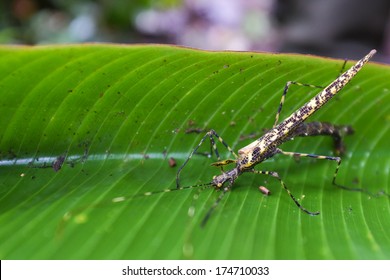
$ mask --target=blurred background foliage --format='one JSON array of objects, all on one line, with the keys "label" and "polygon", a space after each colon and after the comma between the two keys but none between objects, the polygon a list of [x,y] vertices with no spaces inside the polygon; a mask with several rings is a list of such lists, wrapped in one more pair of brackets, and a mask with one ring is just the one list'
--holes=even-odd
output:
[{"label": "blurred background foliage", "polygon": [[390,23],[389,18],[390,0],[314,0],[310,1],[302,0],[133,0],[95,0],[11,0],[0,2],[0,44],[39,44],[97,42],[130,43],[166,43],[211,50],[272,51],[307,53],[342,58],[357,59],[374,47],[380,51],[375,60],[388,62],[390,51]]},{"label": "blurred background foliage", "polygon": [[87,0],[75,1],[53,0],[14,0],[1,2],[1,28],[0,39],[2,43],[33,44],[76,42],[107,42],[130,43],[148,42],[157,43],[172,43],[208,49],[230,49],[241,50],[257,48],[269,48],[273,40],[270,36],[271,20],[270,14],[273,0],[261,1],[208,1],[158,0],[112,1],[105,0],[93,1]]}]

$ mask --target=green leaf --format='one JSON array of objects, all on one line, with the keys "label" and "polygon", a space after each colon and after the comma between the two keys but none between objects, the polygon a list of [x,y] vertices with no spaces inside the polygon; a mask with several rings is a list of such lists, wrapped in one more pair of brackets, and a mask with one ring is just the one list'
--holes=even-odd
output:
[{"label": "green leaf", "polygon": [[[199,191],[192,189],[136,197],[119,203],[122,197],[174,188],[177,170],[204,135],[185,131],[215,129],[235,151],[254,140],[240,141],[240,136],[258,133],[272,126],[284,86],[290,80],[325,86],[336,78],[342,66],[342,61],[308,56],[258,53],[210,52],[168,46],[144,45],[132,46],[84,45],[80,46],[0,47],[0,156],[0,259],[327,259],[390,259],[390,253],[390,198],[385,195],[375,197],[363,193],[340,190],[331,184],[336,163],[304,158],[297,161],[288,157],[276,156],[258,166],[259,170],[277,171],[291,191],[307,209],[314,211],[321,210],[321,215],[313,217],[301,212],[273,177],[246,173],[236,181],[232,190],[222,199],[204,228],[200,227],[201,220],[221,193],[209,188],[201,191],[198,200],[192,198]],[[381,191],[389,193],[390,163],[388,140],[390,136],[390,70],[388,66],[370,63],[331,101],[310,119],[352,125],[356,132],[345,139],[348,150],[339,171],[338,183],[353,187],[362,187],[373,193]],[[209,165],[217,160],[195,154],[181,173],[181,184],[185,186],[208,182],[221,171]],[[297,138],[283,145],[283,150],[332,155],[332,140],[326,137]],[[286,117],[319,90],[294,86],[289,92],[280,118]],[[266,197],[257,189],[262,184],[272,191],[272,195]],[[223,159],[232,158],[222,145],[218,144]],[[187,213],[192,204],[195,210],[194,218],[189,218]],[[210,146],[205,142],[199,152],[209,152]],[[172,157],[178,164],[174,168],[168,159]],[[57,171],[51,167],[55,160]],[[65,161],[60,169],[63,156]]]}]

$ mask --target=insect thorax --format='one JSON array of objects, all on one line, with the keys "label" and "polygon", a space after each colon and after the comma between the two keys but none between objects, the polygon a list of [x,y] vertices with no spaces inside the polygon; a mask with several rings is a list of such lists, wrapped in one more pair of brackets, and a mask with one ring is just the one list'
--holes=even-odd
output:
[{"label": "insect thorax", "polygon": [[237,163],[237,167],[242,171],[253,168],[254,166],[271,157],[275,154],[277,150],[277,146],[280,145],[280,138],[274,136],[274,131],[272,130],[267,133],[257,140],[246,146],[238,151],[238,155],[239,157]]}]

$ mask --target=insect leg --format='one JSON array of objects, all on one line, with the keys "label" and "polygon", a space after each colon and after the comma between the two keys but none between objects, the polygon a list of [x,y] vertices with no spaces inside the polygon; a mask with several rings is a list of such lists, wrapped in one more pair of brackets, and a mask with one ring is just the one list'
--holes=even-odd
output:
[{"label": "insect leg", "polygon": [[342,125],[334,125],[330,123],[324,122],[312,122],[310,123],[301,123],[289,136],[288,141],[297,136],[301,137],[312,136],[317,136],[328,135],[332,137],[334,141],[334,144],[336,155],[343,155],[346,149],[342,139],[345,135],[350,135],[354,133],[354,129],[350,126]]},{"label": "insect leg", "polygon": [[223,144],[228,151],[236,158],[239,158],[236,154],[226,142],[212,129],[213,130],[208,131],[203,137],[200,142],[194,149],[190,154],[185,161],[180,167],[177,172],[176,178],[176,182],[177,188],[180,188],[180,175],[181,171],[192,157],[197,151],[206,139],[209,138],[213,150],[217,157],[217,160],[220,161],[220,156],[215,142],[214,137],[218,139],[219,142]]},{"label": "insect leg", "polygon": [[203,219],[201,223],[201,227],[204,227],[209,219],[211,215],[215,209],[219,204],[220,202],[228,191],[231,189],[233,183],[231,180],[227,186],[223,188],[221,193],[213,204],[208,211]]},{"label": "insect leg", "polygon": [[[286,83],[282,96],[278,109],[276,114],[274,123],[273,128],[278,124],[279,117],[284,104],[287,93],[291,85],[305,86],[306,87],[323,89],[325,87],[290,81]],[[314,133],[309,135],[296,133],[291,134],[290,138],[287,138],[286,141],[291,139],[296,136],[303,136],[326,135],[331,135],[335,138],[336,153],[341,156],[345,151],[343,145],[342,147],[343,142],[336,143],[336,134],[323,133],[323,131],[319,131],[321,132],[316,134]],[[335,132],[342,131],[344,127],[347,129],[346,134],[352,134],[353,130],[350,126],[335,126]],[[241,134],[240,141],[247,139],[254,139],[260,137],[259,133],[255,133],[247,136]],[[310,123],[305,124],[301,124],[302,127],[307,126],[310,128]],[[343,70],[346,63],[345,60],[342,70]],[[265,129],[266,132],[270,129]],[[330,125],[332,124],[326,123]]]},{"label": "insect leg", "polygon": [[351,191],[355,191],[368,192],[363,189],[359,188],[352,188],[340,185],[336,183],[336,179],[341,163],[341,158],[339,157],[326,156],[311,154],[304,153],[288,152],[283,151],[279,149],[278,148],[278,153],[280,153],[284,155],[295,157],[308,157],[312,158],[321,159],[332,160],[337,162],[337,165],[333,176],[332,183],[334,185],[342,189],[348,190]]},{"label": "insect leg", "polygon": [[279,180],[280,183],[283,188],[288,194],[290,197],[301,210],[306,213],[313,216],[316,215],[317,215],[321,212],[318,211],[314,212],[312,212],[303,207],[293,195],[287,187],[283,180],[282,180],[277,172],[269,171],[261,171],[253,169],[250,172],[254,173],[259,174],[269,175]]},{"label": "insect leg", "polygon": [[353,188],[341,185],[336,182],[336,178],[341,164],[341,158],[339,157],[326,156],[311,154],[302,153],[290,152],[286,152],[279,149],[278,148],[278,153],[280,153],[289,156],[296,157],[294,156],[303,157],[308,157],[312,158],[321,159],[333,160],[337,162],[337,165],[333,176],[332,183],[335,186],[344,190],[360,192],[365,193],[369,195],[374,197],[378,197],[384,195],[390,197],[390,194],[387,193],[383,191],[380,191],[376,193],[373,193],[363,188]]},{"label": "insect leg", "polygon": [[345,69],[346,65],[348,61],[347,59],[344,59],[344,61],[341,68],[339,73],[337,77],[341,76],[343,73]]},{"label": "insect leg", "polygon": [[284,89],[279,106],[275,117],[275,121],[273,127],[274,128],[278,123],[279,117],[288,91],[291,85],[305,86],[308,87],[313,88],[317,88],[321,89],[325,87],[313,85],[302,83],[297,82],[293,81],[288,81],[285,86]]}]

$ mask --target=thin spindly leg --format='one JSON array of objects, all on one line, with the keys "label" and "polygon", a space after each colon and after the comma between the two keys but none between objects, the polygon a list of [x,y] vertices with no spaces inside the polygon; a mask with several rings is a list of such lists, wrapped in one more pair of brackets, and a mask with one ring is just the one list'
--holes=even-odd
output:
[{"label": "thin spindly leg", "polygon": [[[177,188],[180,188],[180,175],[181,171],[192,157],[197,151],[206,139],[209,138],[212,148],[217,157],[217,160],[220,161],[220,156],[214,138],[215,136],[221,144],[222,143],[229,152],[236,158],[239,158],[236,154],[230,147],[214,130],[209,130],[201,140],[200,142],[189,155],[185,161],[180,167],[178,170],[176,177],[176,182]],[[227,161],[227,163],[224,163],[226,164],[231,163]],[[217,166],[224,165],[224,164],[220,164],[220,165]]]},{"label": "thin spindly leg", "polygon": [[343,73],[345,69],[345,67],[348,61],[347,59],[344,59],[344,61],[339,73],[337,77],[341,76]]},{"label": "thin spindly leg", "polygon": [[209,185],[205,185],[200,188],[197,189],[195,195],[194,193],[191,205],[188,210],[188,215],[191,219],[194,216],[195,212],[195,206],[196,202],[198,199],[202,191],[206,189],[211,187],[211,184],[207,184]]},{"label": "thin spindly leg", "polygon": [[204,227],[209,219],[211,215],[215,209],[219,204],[220,202],[228,191],[230,190],[233,184],[233,183],[231,180],[227,186],[223,188],[221,193],[213,204],[208,211],[203,219],[201,223],[201,227]]},{"label": "thin spindly leg", "polygon": [[[318,88],[320,89],[324,88],[323,86],[319,86],[308,84],[292,81],[288,81],[285,86],[282,97],[280,103],[275,119],[274,127],[277,125],[280,113],[282,109],[285,99],[286,96],[290,86],[294,84],[294,85],[303,86],[314,88]],[[341,76],[343,74],[346,64],[348,60],[344,60],[344,62],[337,77]]]},{"label": "thin spindly leg", "polygon": [[321,159],[332,160],[337,162],[337,165],[333,176],[332,183],[334,185],[342,189],[353,191],[367,192],[366,190],[359,188],[352,188],[343,186],[336,183],[336,179],[341,163],[341,158],[339,157],[326,156],[311,154],[304,153],[288,152],[283,151],[279,149],[278,148],[278,153],[280,153],[288,156],[297,157],[308,157],[312,158]]},{"label": "thin spindly leg", "polygon": [[287,187],[283,180],[282,180],[277,172],[267,171],[260,171],[253,169],[252,168],[251,172],[256,174],[260,174],[269,175],[279,180],[280,183],[283,188],[288,194],[290,197],[301,210],[310,215],[317,215],[321,212],[318,211],[314,212],[312,212],[303,207],[293,195]]},{"label": "thin spindly leg", "polygon": [[344,154],[346,149],[342,139],[345,135],[349,135],[354,133],[353,127],[346,125],[335,125],[330,123],[324,122],[312,122],[310,123],[302,123],[294,130],[290,133],[286,141],[290,140],[298,136],[302,137],[311,136],[331,136],[333,139],[335,152],[337,156]]},{"label": "thin spindly leg", "polygon": [[[338,156],[345,154],[346,149],[343,140],[344,136],[350,135],[354,133],[354,129],[349,125],[337,125],[327,122],[309,122],[307,123],[301,123],[293,130],[288,134],[288,137],[284,138],[283,141],[284,142],[292,140],[296,137],[321,136],[330,136],[333,138],[335,154]],[[256,138],[256,139],[260,137],[258,133],[247,136],[241,136],[241,140]]]},{"label": "thin spindly leg", "polygon": [[[275,121],[273,127],[274,128],[278,123],[279,118],[287,95],[287,93],[291,85],[303,86],[306,87],[322,89],[325,87],[321,86],[320,86],[308,84],[292,81],[288,81],[285,86],[283,92],[278,109],[275,117]],[[248,138],[258,138],[259,136],[258,134],[254,134],[254,135],[249,136],[251,137],[244,136],[240,137],[243,138],[240,140],[244,140]],[[345,60],[342,70],[343,70],[346,62]]]},{"label": "thin spindly leg", "polygon": [[288,91],[291,85],[306,86],[306,87],[322,89],[324,87],[320,86],[313,85],[292,81],[288,81],[285,86],[278,109],[278,110],[275,117],[275,121],[273,127],[274,128],[278,123],[279,117]]},{"label": "thin spindly leg", "polygon": [[373,193],[365,189],[361,188],[353,188],[344,186],[337,183],[336,184],[336,179],[341,163],[341,158],[339,157],[326,156],[311,154],[304,153],[288,152],[283,151],[279,149],[276,151],[284,155],[295,157],[308,157],[312,158],[321,159],[332,160],[337,162],[337,165],[333,176],[332,183],[333,185],[337,186],[337,187],[345,190],[352,191],[362,192],[375,197],[379,196],[384,194],[390,196],[390,195],[387,194],[383,192]]},{"label": "thin spindly leg", "polygon": [[[316,88],[321,89],[325,87],[321,86],[320,86],[308,84],[292,81],[288,81],[285,86],[284,89],[283,93],[278,109],[275,119],[274,127],[277,125],[279,118],[280,113],[282,109],[286,96],[290,86],[293,85],[303,86],[312,88]],[[345,68],[346,64],[348,60],[344,60],[344,62],[337,77],[339,77],[343,72]]]}]

